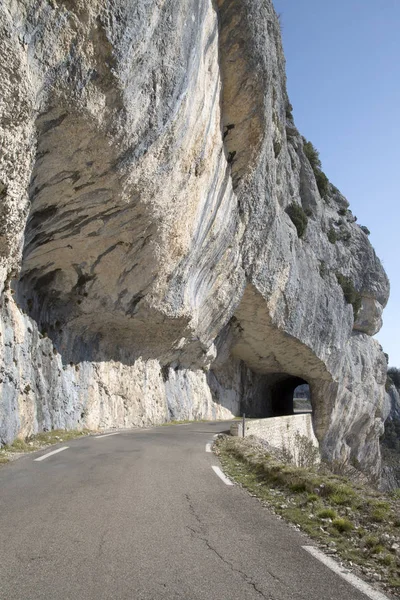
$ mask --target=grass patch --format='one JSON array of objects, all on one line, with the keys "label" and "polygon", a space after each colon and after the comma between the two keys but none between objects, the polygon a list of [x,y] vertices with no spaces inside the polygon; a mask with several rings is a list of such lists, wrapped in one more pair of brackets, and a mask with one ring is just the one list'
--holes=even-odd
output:
[{"label": "grass patch", "polygon": [[335,493],[331,495],[330,499],[335,505],[346,506],[350,507],[356,498],[356,495],[349,485],[340,485]]},{"label": "grass patch", "polygon": [[313,503],[318,502],[319,498],[320,497],[316,494],[308,494],[307,497],[307,501],[311,503]]},{"label": "grass patch", "polygon": [[354,527],[353,523],[348,520],[349,519],[343,518],[337,518],[333,520],[332,525],[341,533],[343,533],[351,531]]},{"label": "grass patch", "polygon": [[209,421],[205,419],[197,419],[199,420],[193,419],[195,420],[174,420],[163,423],[162,422],[162,426],[178,425],[185,424],[207,422]]},{"label": "grass patch", "polygon": [[77,431],[78,430],[62,430],[58,429],[33,435],[23,439],[18,438],[11,443],[0,448],[0,465],[8,462],[13,455],[37,451],[45,447],[59,443],[64,442],[90,434],[92,432],[86,429]]},{"label": "grass patch", "polygon": [[[338,557],[355,565],[366,573],[377,573],[390,591],[397,589],[393,582],[397,581],[400,571],[400,557],[393,549],[393,544],[400,543],[400,530],[394,525],[399,521],[400,507],[400,496],[382,494],[368,486],[333,473],[324,463],[310,468],[301,468],[280,461],[274,453],[252,438],[237,438],[222,436],[216,441],[215,450],[227,475],[256,496],[275,513],[292,523],[328,549],[334,546]],[[375,519],[377,510],[386,515],[384,521],[378,523]]]},{"label": "grass patch", "polygon": [[317,513],[317,517],[321,519],[332,519],[336,518],[336,511],[332,509],[328,508],[326,508],[321,510]]}]

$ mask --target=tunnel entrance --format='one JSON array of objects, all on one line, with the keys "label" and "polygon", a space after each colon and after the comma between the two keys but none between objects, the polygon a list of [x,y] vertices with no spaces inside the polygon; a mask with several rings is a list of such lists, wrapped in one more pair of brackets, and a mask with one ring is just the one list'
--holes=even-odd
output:
[{"label": "tunnel entrance", "polygon": [[293,395],[293,399],[294,411],[295,414],[307,413],[311,413],[312,409],[310,391],[310,387],[307,383],[302,384],[295,388]]},{"label": "tunnel entrance", "polygon": [[272,417],[291,415],[301,412],[311,412],[310,392],[308,383],[301,378],[285,374],[279,374],[274,376],[274,383],[271,385],[270,392]]}]

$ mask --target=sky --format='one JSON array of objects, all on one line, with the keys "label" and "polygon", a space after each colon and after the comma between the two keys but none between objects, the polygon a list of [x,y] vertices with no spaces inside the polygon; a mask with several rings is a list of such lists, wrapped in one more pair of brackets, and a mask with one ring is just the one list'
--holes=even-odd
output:
[{"label": "sky", "polygon": [[400,181],[400,0],[274,0],[275,9],[281,16],[283,41],[287,65],[288,89],[296,124],[301,133],[319,150],[323,168],[330,181],[339,188],[349,201],[351,210],[358,218],[358,224],[367,226],[371,230],[370,240],[383,264],[391,282],[391,296],[384,314],[384,326],[376,337],[388,354],[390,366],[400,366]]}]

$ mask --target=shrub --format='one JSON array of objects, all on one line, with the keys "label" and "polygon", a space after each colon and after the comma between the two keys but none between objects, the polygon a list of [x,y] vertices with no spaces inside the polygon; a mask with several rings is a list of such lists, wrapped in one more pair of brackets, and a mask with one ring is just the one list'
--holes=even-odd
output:
[{"label": "shrub", "polygon": [[308,222],[308,218],[301,206],[294,202],[287,207],[286,211],[296,228],[299,239],[304,236],[307,226]]},{"label": "shrub", "polygon": [[329,181],[326,175],[322,170],[322,165],[319,157],[319,153],[312,143],[303,138],[303,148],[306,156],[314,173],[314,174],[319,192],[322,198],[326,196],[329,190]]},{"label": "shrub", "polygon": [[318,189],[321,196],[323,198],[327,195],[329,187],[329,181],[327,177],[323,171],[319,170],[315,171],[315,176]]},{"label": "shrub", "polygon": [[385,385],[385,388],[386,392],[389,392],[390,389],[393,384],[393,382],[390,376],[387,374]]},{"label": "shrub", "polygon": [[308,437],[297,432],[296,431],[295,440],[295,445],[297,449],[297,466],[309,469],[317,465],[320,459],[320,455],[318,449]]},{"label": "shrub", "polygon": [[394,562],[394,558],[389,554],[384,554],[380,560],[380,562],[386,566],[391,566]]},{"label": "shrub", "polygon": [[375,536],[371,535],[370,535],[365,538],[364,543],[366,547],[372,550],[380,544],[379,538]]},{"label": "shrub", "polygon": [[321,277],[321,278],[325,278],[325,277],[328,273],[328,269],[324,260],[320,260],[319,272]]},{"label": "shrub", "polygon": [[336,512],[332,509],[328,508],[320,510],[317,514],[317,517],[321,519],[326,519],[330,518],[331,519],[335,519],[337,516]]},{"label": "shrub", "polygon": [[348,519],[344,518],[337,518],[333,520],[333,525],[339,532],[343,533],[348,532],[352,530],[354,526],[353,525]]},{"label": "shrub", "polygon": [[328,239],[330,243],[335,244],[338,240],[339,239],[337,234],[335,230],[331,227],[328,232],[327,235]]},{"label": "shrub", "polygon": [[400,420],[390,420],[388,419],[385,423],[385,430],[384,434],[381,439],[381,443],[388,448],[389,448],[398,452],[400,451]]},{"label": "shrub", "polygon": [[362,298],[360,293],[356,290],[352,281],[349,277],[347,277],[340,273],[337,273],[336,276],[338,282],[342,289],[345,299],[347,303],[353,305],[354,319],[358,318],[357,317],[361,306]]},{"label": "shrub", "polygon": [[306,156],[309,161],[311,166],[314,171],[322,168],[321,162],[319,157],[319,153],[312,143],[303,138],[303,148]]},{"label": "shrub", "polygon": [[380,508],[381,507],[377,507],[372,510],[371,515],[371,520],[378,523],[383,522],[388,518],[388,509]]},{"label": "shrub", "polygon": [[274,141],[273,143],[274,155],[276,159],[279,155],[281,151],[282,146],[280,142],[278,141]]},{"label": "shrub", "polygon": [[340,208],[338,212],[339,215],[342,216],[346,216],[346,215],[348,211],[348,209],[344,208]]},{"label": "shrub", "polygon": [[311,503],[318,502],[319,500],[319,496],[317,494],[311,493],[307,495],[307,501]]},{"label": "shrub", "polygon": [[400,369],[399,369],[395,367],[390,367],[387,372],[388,375],[393,383],[397,389],[400,389]]},{"label": "shrub", "polygon": [[360,229],[368,236],[369,236],[371,232],[370,231],[366,226],[362,225],[361,224]]}]

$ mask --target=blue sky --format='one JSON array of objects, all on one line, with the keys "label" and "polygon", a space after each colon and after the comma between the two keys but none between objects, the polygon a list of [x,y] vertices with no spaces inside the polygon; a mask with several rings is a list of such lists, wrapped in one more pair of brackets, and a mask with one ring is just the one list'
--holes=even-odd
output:
[{"label": "blue sky", "polygon": [[400,162],[400,0],[288,0],[274,0],[275,9],[281,14],[283,40],[287,64],[288,88],[296,124],[303,135],[312,141],[320,152],[323,168],[332,183],[336,185],[348,199],[359,224],[366,225],[371,231],[370,239],[388,274],[391,284],[391,297],[384,314],[384,326],[377,338],[390,358],[390,365],[400,367],[400,255],[400,188],[399,184]]}]

